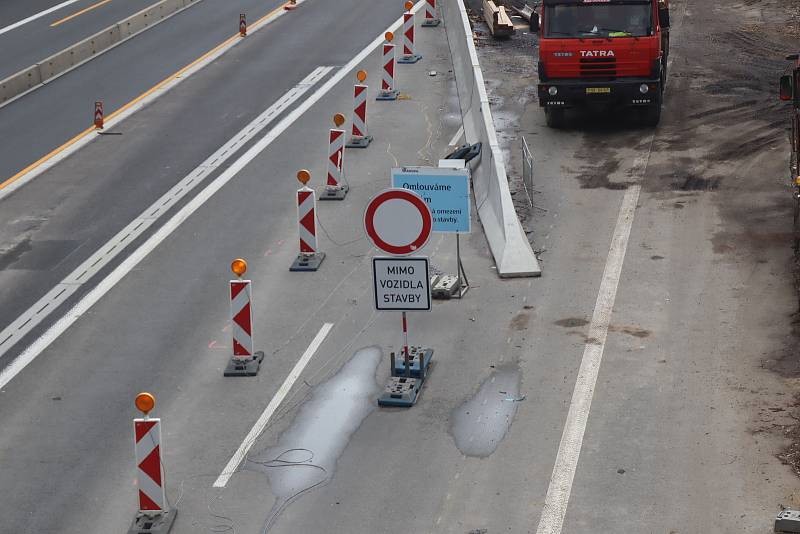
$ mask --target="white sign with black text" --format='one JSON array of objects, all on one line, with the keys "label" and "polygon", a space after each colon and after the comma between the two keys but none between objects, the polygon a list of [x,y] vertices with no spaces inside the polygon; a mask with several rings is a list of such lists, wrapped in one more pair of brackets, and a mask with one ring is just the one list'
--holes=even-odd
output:
[{"label": "white sign with black text", "polygon": [[375,304],[377,311],[431,311],[428,257],[423,257],[398,258],[394,257],[373,257],[373,269]]}]

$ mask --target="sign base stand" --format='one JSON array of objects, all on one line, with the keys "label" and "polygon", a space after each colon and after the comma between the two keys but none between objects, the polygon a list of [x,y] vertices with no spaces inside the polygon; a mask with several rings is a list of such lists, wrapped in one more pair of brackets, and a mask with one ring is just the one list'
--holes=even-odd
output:
[{"label": "sign base stand", "polygon": [[390,101],[397,100],[399,94],[399,90],[393,90],[389,91],[381,91],[376,97],[376,101]]},{"label": "sign base stand", "polygon": [[411,407],[417,402],[423,385],[430,371],[433,349],[418,347],[409,347],[408,362],[405,358],[397,362],[394,352],[390,353],[391,361],[390,369],[391,375],[385,386],[385,391],[377,400],[378,406],[397,407]]},{"label": "sign base stand", "polygon": [[127,534],[167,534],[171,529],[177,514],[177,509],[170,509],[162,512],[154,513],[137,512],[133,523]]},{"label": "sign base stand", "polygon": [[456,234],[457,262],[457,275],[444,274],[439,276],[431,282],[432,286],[431,290],[432,298],[440,300],[448,300],[452,298],[462,298],[466,294],[470,287],[461,259],[460,252],[460,234]]},{"label": "sign base stand", "polygon": [[775,520],[774,528],[774,532],[787,533],[800,533],[800,512],[793,510],[785,510],[780,512]]},{"label": "sign base stand", "polygon": [[349,186],[345,184],[333,187],[327,187],[324,191],[320,196],[319,200],[344,200],[349,190]]},{"label": "sign base stand", "polygon": [[317,271],[319,268],[325,257],[324,251],[312,254],[300,254],[290,267],[290,271],[294,272]]},{"label": "sign base stand", "polygon": [[426,27],[434,27],[438,26],[441,22],[441,20],[437,18],[438,19],[426,19],[422,22],[421,26]]},{"label": "sign base stand", "polygon": [[257,351],[249,358],[232,357],[223,373],[225,377],[253,376],[257,375],[264,357],[264,351]]},{"label": "sign base stand", "polygon": [[348,141],[346,145],[345,144],[346,148],[367,148],[373,139],[373,136],[369,135],[365,136],[352,136]]},{"label": "sign base stand", "polygon": [[401,56],[397,61],[398,64],[411,64],[416,63],[422,59],[422,56],[418,54],[411,54],[413,55]]}]

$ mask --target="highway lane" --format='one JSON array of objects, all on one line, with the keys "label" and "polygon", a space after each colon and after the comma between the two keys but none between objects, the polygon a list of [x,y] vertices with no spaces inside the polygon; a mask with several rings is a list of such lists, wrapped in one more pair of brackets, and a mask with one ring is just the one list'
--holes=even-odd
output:
[{"label": "highway lane", "polygon": [[237,32],[240,13],[245,12],[259,18],[282,5],[279,1],[236,0],[231,2],[203,2],[168,20],[73,71],[59,78],[10,105],[0,108],[0,136],[7,140],[0,149],[0,183],[6,180],[69,140],[92,124],[94,101],[104,101],[106,115],[111,113],[187,65]]},{"label": "highway lane", "polygon": [[[67,6],[0,34],[0,79],[3,79],[46,58],[74,44],[155,3],[157,0],[110,0],[105,3],[101,0],[83,0]],[[32,11],[29,6],[9,6],[5,8],[6,14],[0,13],[0,30],[52,7],[61,2],[49,2]],[[28,4],[28,2],[19,2],[15,4]]]},{"label": "highway lane", "polygon": [[[102,137],[62,165],[46,173],[5,199],[1,200],[3,267],[0,286],[0,298],[4,302],[2,319],[3,329],[136,216],[280,96],[320,65],[344,63],[348,52],[357,46],[348,36],[340,35],[335,48],[328,50],[318,49],[297,58],[290,52],[302,45],[302,36],[268,28],[265,38],[258,33],[231,53],[238,59],[223,58],[207,70],[224,70],[219,79],[225,81],[226,91],[210,91],[198,101],[184,102],[185,92],[180,86],[175,90],[180,97],[172,104],[157,102],[150,108],[166,118],[158,124],[159,136],[154,136],[151,129],[142,125],[135,116],[119,128],[123,135]],[[163,150],[165,139],[185,139],[200,134],[192,143],[174,142],[168,151]],[[197,83],[206,84],[219,75],[201,72]],[[242,61],[250,64],[246,75],[242,75]],[[201,114],[193,112],[193,107],[209,110]],[[363,41],[369,34],[363,33],[354,37]],[[152,155],[142,161],[142,152]],[[265,58],[263,46],[271,51]],[[242,94],[235,99],[230,94]]]}]

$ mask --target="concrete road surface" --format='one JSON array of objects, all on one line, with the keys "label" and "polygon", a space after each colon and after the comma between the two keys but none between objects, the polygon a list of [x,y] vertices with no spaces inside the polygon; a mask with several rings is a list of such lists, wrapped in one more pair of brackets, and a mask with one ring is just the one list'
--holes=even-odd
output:
[{"label": "concrete road surface", "polygon": [[[437,302],[431,312],[410,313],[410,342],[435,348],[434,367],[415,408],[379,409],[374,402],[388,374],[388,354],[403,345],[398,314],[373,311],[370,258],[376,253],[363,234],[361,218],[366,201],[388,185],[391,166],[437,163],[459,127],[456,88],[443,28],[418,30],[422,63],[397,69],[403,99],[388,103],[369,102],[369,127],[376,140],[368,149],[346,151],[347,200],[318,204],[320,246],[328,255],[317,273],[288,272],[297,251],[294,173],[308,167],[319,192],[325,171],[327,130],[334,112],[349,113],[355,69],[368,68],[371,97],[377,89],[380,59],[374,51],[348,64],[398,17],[402,7],[347,1],[335,18],[339,33],[331,33],[330,3],[310,0],[118,126],[120,136],[104,136],[0,202],[0,294],[3,323],[9,323],[252,120],[320,66],[336,66],[162,216],[25,339],[0,357],[5,374],[27,354],[37,356],[0,390],[0,511],[9,532],[117,532],[126,530],[136,509],[131,430],[136,392],[152,391],[163,423],[167,498],[180,511],[172,532],[435,532],[440,533],[551,532],[676,533],[769,532],[779,505],[796,506],[797,477],[779,458],[794,431],[794,356],[790,194],[786,189],[782,107],[774,103],[771,73],[779,71],[786,35],[773,28],[781,10],[765,5],[724,9],[691,0],[673,3],[673,59],[662,125],[650,130],[608,116],[573,117],[565,131],[549,130],[535,100],[534,37],[521,35],[502,45],[477,37],[519,211],[544,264],[542,279],[499,280],[478,221],[460,246],[471,287],[463,300]],[[255,345],[267,354],[258,378],[222,378],[230,351],[228,264],[234,257],[247,257],[254,286]],[[554,501],[550,478],[576,449],[561,440],[574,400],[579,368],[589,357],[599,366],[568,500]],[[524,134],[536,155],[534,208],[529,208],[519,183],[519,139]],[[244,440],[303,355],[308,362],[255,440]],[[454,236],[435,235],[424,250],[438,270],[455,270]],[[540,525],[554,505],[566,509],[562,525],[548,530]],[[74,303],[73,324],[58,337],[56,321]],[[234,472],[224,469],[244,445],[246,458]],[[308,36],[331,36],[324,48]],[[240,161],[260,141],[264,149]],[[32,153],[47,143],[29,141]]]}]

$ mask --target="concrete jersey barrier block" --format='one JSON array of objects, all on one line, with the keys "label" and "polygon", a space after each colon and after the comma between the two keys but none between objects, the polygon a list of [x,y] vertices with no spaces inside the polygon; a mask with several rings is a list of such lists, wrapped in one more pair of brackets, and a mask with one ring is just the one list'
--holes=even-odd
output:
[{"label": "concrete jersey barrier block", "polygon": [[472,38],[472,33],[463,0],[444,0],[442,10],[455,73],[465,136],[468,143],[482,142],[482,153],[479,161],[472,169],[473,189],[479,216],[500,277],[541,276],[540,266],[516,214],[511,196],[501,149],[497,137],[482,73]]},{"label": "concrete jersey barrier block", "polygon": [[41,72],[38,65],[33,65],[4,80],[0,81],[0,104],[41,84],[42,82]]}]

